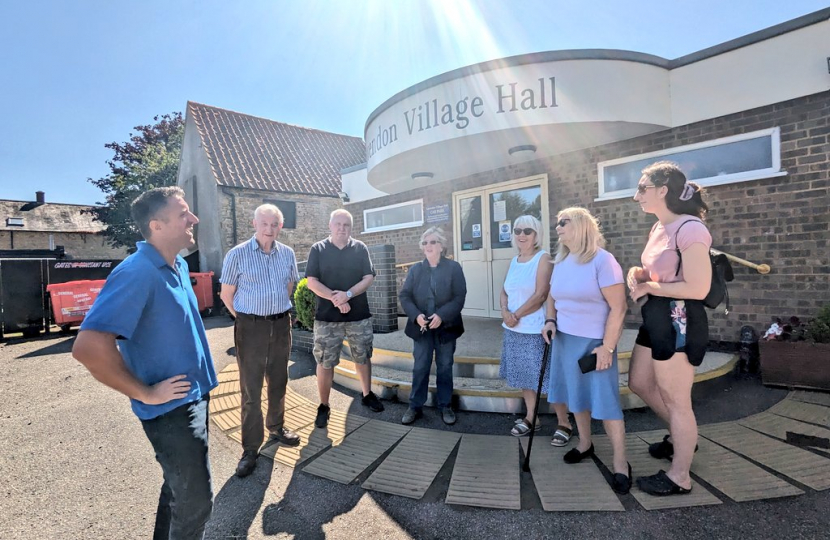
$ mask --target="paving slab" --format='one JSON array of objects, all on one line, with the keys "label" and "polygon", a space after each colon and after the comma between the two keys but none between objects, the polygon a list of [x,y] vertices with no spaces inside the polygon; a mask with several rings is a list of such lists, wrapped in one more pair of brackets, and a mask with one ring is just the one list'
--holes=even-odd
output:
[{"label": "paving slab", "polygon": [[430,486],[461,438],[460,434],[451,432],[420,428],[413,428],[362,485],[366,489],[388,493],[416,499],[422,498]]},{"label": "paving slab", "polygon": [[790,393],[788,399],[830,407],[830,393],[811,392],[811,391],[798,390]]},{"label": "paving slab", "polygon": [[698,429],[702,436],[751,459],[815,490],[824,490],[830,487],[830,459],[818,455],[762,434],[734,422],[702,426]]},{"label": "paving slab", "polygon": [[[634,481],[630,493],[647,510],[653,510],[722,504],[718,498],[693,479],[691,494],[665,497],[652,496],[640,490]],[[652,458],[648,453],[648,444],[636,434],[626,434],[626,452],[633,471],[634,480],[638,477],[656,474],[659,470],[668,468],[668,462]],[[597,457],[602,461],[609,470],[613,470],[613,454],[610,441],[606,435],[598,435],[592,437]],[[661,440],[666,431],[648,432],[645,437],[658,436]]]},{"label": "paving slab", "polygon": [[[699,436],[699,449],[696,453],[691,469],[693,473],[736,502],[741,502],[798,495],[803,493],[802,490],[727,449]],[[648,444],[661,441],[666,431],[640,433],[636,434]]]},{"label": "paving slab", "polygon": [[209,402],[209,408],[211,416],[222,412],[236,409],[237,411],[241,406],[241,394],[232,394],[221,396],[215,396],[211,392],[211,398]]},{"label": "paving slab", "polygon": [[[531,455],[530,468],[535,487],[545,511],[625,511],[624,507],[593,460],[585,460],[577,464],[566,464],[562,458],[569,448],[554,447],[550,445],[547,438],[535,439]],[[528,443],[527,438],[521,438],[521,446],[526,455]]]},{"label": "paving slab", "polygon": [[769,409],[768,412],[810,423],[817,424],[824,427],[830,427],[830,407],[788,399],[784,399]]},{"label": "paving slab", "polygon": [[368,422],[346,437],[341,444],[326,452],[303,469],[304,472],[345,484],[351,483],[371,465],[410,431],[410,427],[374,420]]},{"label": "paving slab", "polygon": [[[830,430],[818,426],[768,412],[764,412],[738,421],[741,425],[802,447],[812,447],[825,450],[830,449]],[[799,442],[790,441],[790,436],[794,436]],[[809,437],[797,437],[805,435]]]},{"label": "paving slab", "polygon": [[471,506],[521,510],[519,444],[515,437],[464,434],[461,439],[461,444],[455,463],[445,503]]}]

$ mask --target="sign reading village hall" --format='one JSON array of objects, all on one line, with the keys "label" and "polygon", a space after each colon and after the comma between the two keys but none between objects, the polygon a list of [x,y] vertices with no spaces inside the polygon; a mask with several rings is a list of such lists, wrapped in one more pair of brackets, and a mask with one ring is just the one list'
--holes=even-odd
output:
[{"label": "sign reading village hall", "polygon": [[539,78],[535,85],[521,86],[516,82],[494,85],[493,94],[495,105],[492,110],[487,110],[483,96],[466,96],[453,102],[444,101],[434,98],[403,111],[400,120],[384,127],[378,123],[377,130],[366,136],[371,137],[366,144],[367,158],[371,158],[377,151],[394,144],[402,137],[408,137],[431,130],[440,129],[450,129],[463,130],[479,119],[488,115],[503,115],[520,114],[525,111],[557,107],[555,77]]}]

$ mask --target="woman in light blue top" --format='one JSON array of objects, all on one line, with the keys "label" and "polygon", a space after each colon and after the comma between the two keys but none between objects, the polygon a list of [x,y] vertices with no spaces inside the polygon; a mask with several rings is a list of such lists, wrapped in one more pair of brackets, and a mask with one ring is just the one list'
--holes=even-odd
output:
[{"label": "woman in light blue top", "polygon": [[[625,290],[622,269],[614,257],[603,248],[605,243],[596,219],[584,208],[569,208],[559,212],[556,229],[559,239],[559,247],[555,258],[549,297],[546,304],[546,321],[542,331],[544,339],[549,333],[554,334],[548,400],[553,403],[564,403],[574,415],[579,433],[579,444],[563,456],[566,463],[577,463],[595,453],[591,438],[591,418],[602,420],[614,451],[612,488],[619,493],[628,493],[631,483],[631,471],[626,459],[624,422],[619,397],[619,386],[616,347],[621,334],[626,308]],[[584,374],[580,368],[579,359],[591,354],[596,355],[596,369]]]}]

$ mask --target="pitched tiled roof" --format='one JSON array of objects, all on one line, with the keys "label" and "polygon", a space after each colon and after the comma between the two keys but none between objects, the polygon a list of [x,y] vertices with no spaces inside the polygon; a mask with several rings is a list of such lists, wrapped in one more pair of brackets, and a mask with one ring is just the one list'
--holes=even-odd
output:
[{"label": "pitched tiled roof", "polygon": [[[95,233],[103,231],[105,224],[93,220],[93,215],[81,212],[92,207],[88,205],[79,205],[46,203],[39,205],[33,202],[9,200],[0,200],[0,230],[5,231],[70,232],[79,233]],[[19,218],[23,220],[23,225],[8,225],[8,218]]]},{"label": "pitched tiled roof", "polygon": [[217,183],[229,187],[334,196],[341,190],[340,170],[365,162],[363,141],[359,138],[295,126],[188,101],[188,112],[193,117]]}]

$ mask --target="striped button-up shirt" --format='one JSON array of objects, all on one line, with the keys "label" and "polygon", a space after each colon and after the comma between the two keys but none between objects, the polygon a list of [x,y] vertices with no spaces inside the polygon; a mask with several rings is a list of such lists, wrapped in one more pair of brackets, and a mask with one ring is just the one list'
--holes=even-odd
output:
[{"label": "striped button-up shirt", "polygon": [[271,251],[266,254],[260,247],[255,236],[251,240],[235,247],[228,252],[224,260],[220,283],[237,286],[233,301],[233,309],[237,312],[263,316],[273,315],[287,311],[291,306],[287,284],[297,282],[299,278],[294,250],[290,247],[275,241]]}]

